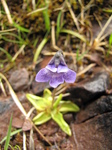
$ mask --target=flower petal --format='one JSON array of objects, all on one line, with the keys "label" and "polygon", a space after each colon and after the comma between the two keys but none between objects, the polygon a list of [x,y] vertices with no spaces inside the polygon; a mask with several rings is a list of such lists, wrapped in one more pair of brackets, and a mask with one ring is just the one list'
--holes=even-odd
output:
[{"label": "flower petal", "polygon": [[64,82],[63,75],[62,73],[53,73],[56,75],[52,76],[52,77],[49,83],[51,87],[55,88],[60,84]]},{"label": "flower petal", "polygon": [[58,67],[57,73],[58,72],[59,73],[63,72],[67,72],[69,70],[67,66],[65,65],[61,65],[61,63]]},{"label": "flower petal", "polygon": [[45,67],[52,72],[57,72],[57,67],[56,69],[55,64],[49,64]]},{"label": "flower petal", "polygon": [[68,68],[68,72],[64,73],[63,77],[65,81],[65,82],[70,83],[74,83],[76,78],[76,74],[73,70],[69,69]]},{"label": "flower petal", "polygon": [[50,71],[48,69],[44,68],[40,70],[37,74],[35,80],[38,82],[48,82],[50,80],[51,76]]}]

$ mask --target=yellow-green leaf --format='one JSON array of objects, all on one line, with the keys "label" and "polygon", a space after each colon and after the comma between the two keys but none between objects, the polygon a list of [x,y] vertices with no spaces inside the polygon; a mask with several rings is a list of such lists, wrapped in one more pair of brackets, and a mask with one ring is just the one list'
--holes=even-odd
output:
[{"label": "yellow-green leaf", "polygon": [[49,101],[52,101],[52,94],[50,90],[49,89],[45,89],[44,92],[43,97]]},{"label": "yellow-green leaf", "polygon": [[59,112],[57,112],[56,110],[51,113],[52,118],[60,127],[64,132],[70,136],[71,136],[71,131],[69,126],[65,121],[62,114]]},{"label": "yellow-green leaf", "polygon": [[66,29],[62,29],[61,32],[64,33],[70,34],[80,39],[85,42],[86,42],[86,41],[85,37],[77,32],[70,30]]},{"label": "yellow-green leaf", "polygon": [[56,108],[59,104],[62,99],[62,94],[60,94],[55,102],[54,101],[53,108]]},{"label": "yellow-green leaf", "polygon": [[34,116],[33,120],[36,125],[39,125],[44,123],[51,119],[51,115],[50,114],[45,112],[43,112],[39,113],[35,118]]},{"label": "yellow-green leaf", "polygon": [[45,101],[44,103],[44,98],[39,97],[32,94],[26,94],[26,96],[27,98],[38,111],[42,111],[45,110],[46,106],[47,108]]},{"label": "yellow-green leaf", "polygon": [[64,113],[69,112],[78,112],[80,109],[78,106],[70,101],[61,101],[60,104],[59,111]]}]

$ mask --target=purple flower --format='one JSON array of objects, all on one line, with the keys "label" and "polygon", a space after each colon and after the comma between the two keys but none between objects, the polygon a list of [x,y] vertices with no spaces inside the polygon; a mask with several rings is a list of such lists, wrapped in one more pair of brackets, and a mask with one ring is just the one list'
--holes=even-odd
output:
[{"label": "purple flower", "polygon": [[68,68],[65,62],[62,51],[61,50],[57,52],[45,68],[41,69],[37,74],[35,80],[38,82],[49,82],[50,86],[54,88],[55,88],[60,84],[64,82],[64,81],[68,83],[74,83],[74,82],[76,78],[76,73],[72,70]]}]

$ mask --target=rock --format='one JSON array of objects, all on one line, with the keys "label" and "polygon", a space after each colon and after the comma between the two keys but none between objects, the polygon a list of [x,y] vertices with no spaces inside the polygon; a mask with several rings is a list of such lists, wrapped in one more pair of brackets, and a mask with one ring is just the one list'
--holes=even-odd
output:
[{"label": "rock", "polygon": [[17,91],[21,90],[21,91],[27,88],[28,86],[29,80],[29,76],[28,71],[24,68],[22,68],[22,69],[14,71],[11,75],[9,79],[9,81],[14,90]]},{"label": "rock", "polygon": [[74,145],[74,149],[81,150],[112,150],[112,146],[111,142],[112,136],[112,115],[112,95],[107,95],[109,96],[103,96],[95,101],[91,103],[88,105],[78,113],[77,112],[76,118],[76,122],[75,120],[74,124],[72,123],[71,127],[73,135],[72,136]]},{"label": "rock", "polygon": [[67,90],[71,93],[71,97],[75,99],[76,98],[78,98],[82,100],[84,104],[85,103],[86,103],[97,98],[106,93],[106,91],[109,87],[110,86],[109,79],[110,81],[109,74],[106,72],[101,72],[99,73],[98,73],[92,78],[86,81],[81,82],[79,83],[75,86],[71,88],[69,89],[71,90]]},{"label": "rock", "polygon": [[72,125],[72,129],[74,142],[74,149],[81,150],[112,150],[112,112],[108,112],[100,115],[98,115],[82,123],[78,124],[76,124]]},{"label": "rock", "polygon": [[9,109],[14,102],[13,101],[11,97],[6,97],[8,98],[4,97],[0,97],[0,115],[1,115],[8,110],[9,110]]},{"label": "rock", "polygon": [[106,113],[112,111],[112,96],[108,95],[109,96],[103,96],[90,104],[84,109],[81,110],[77,115],[76,119],[77,123],[81,123],[94,117],[100,114]]}]

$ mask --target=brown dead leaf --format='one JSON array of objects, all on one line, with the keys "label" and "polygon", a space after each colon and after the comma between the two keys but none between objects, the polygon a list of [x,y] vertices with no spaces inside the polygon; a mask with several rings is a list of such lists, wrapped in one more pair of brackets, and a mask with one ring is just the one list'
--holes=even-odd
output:
[{"label": "brown dead leaf", "polygon": [[23,131],[27,131],[31,129],[32,127],[32,126],[31,122],[27,119],[26,119],[23,124],[22,129]]}]

